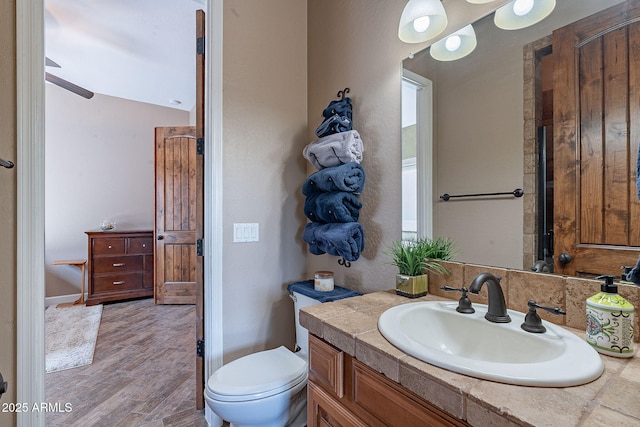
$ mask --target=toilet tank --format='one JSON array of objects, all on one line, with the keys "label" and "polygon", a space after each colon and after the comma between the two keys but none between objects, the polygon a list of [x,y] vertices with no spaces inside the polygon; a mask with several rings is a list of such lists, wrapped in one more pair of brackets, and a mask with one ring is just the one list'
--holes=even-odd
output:
[{"label": "toilet tank", "polygon": [[307,359],[308,353],[308,330],[300,325],[299,318],[300,309],[304,307],[320,304],[321,302],[308,296],[302,294],[294,291],[290,293],[290,295],[294,302],[296,335],[296,350],[300,349],[301,356]]},{"label": "toilet tank", "polygon": [[361,295],[359,292],[353,291],[336,285],[332,291],[324,292],[314,290],[314,280],[308,280],[306,281],[296,282],[288,285],[287,289],[294,302],[295,323],[296,331],[296,346],[300,349],[299,353],[304,359],[308,359],[308,331],[300,325],[299,318],[300,309],[305,307],[355,296]]}]

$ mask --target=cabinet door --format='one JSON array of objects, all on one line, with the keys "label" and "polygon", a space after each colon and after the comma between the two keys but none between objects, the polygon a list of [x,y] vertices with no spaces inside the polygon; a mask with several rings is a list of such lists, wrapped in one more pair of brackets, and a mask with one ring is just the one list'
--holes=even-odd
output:
[{"label": "cabinet door", "polygon": [[323,384],[339,398],[344,397],[344,353],[311,334],[309,336],[309,377],[312,382]]},{"label": "cabinet door", "polygon": [[413,394],[399,385],[368,367],[358,360],[353,360],[353,398],[354,402],[364,413],[373,415],[387,425],[400,427],[409,426],[448,427],[460,427],[469,425],[464,422],[450,415],[426,401]]},{"label": "cabinet door", "polygon": [[366,424],[352,414],[338,402],[313,383],[308,383],[308,417],[307,422],[309,427],[366,427]]}]

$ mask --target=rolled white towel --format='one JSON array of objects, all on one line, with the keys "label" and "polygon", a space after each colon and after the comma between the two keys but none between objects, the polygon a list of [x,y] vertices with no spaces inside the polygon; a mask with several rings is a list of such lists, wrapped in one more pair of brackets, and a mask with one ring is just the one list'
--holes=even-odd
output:
[{"label": "rolled white towel", "polygon": [[363,145],[360,135],[355,129],[350,131],[337,133],[326,136],[310,143],[303,150],[303,156],[319,170],[330,167],[352,162],[360,163],[362,161]]}]

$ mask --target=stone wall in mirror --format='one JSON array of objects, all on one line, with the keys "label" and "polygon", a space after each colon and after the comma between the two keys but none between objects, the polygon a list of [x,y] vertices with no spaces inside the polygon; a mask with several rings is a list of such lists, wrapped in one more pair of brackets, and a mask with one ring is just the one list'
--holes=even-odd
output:
[{"label": "stone wall in mirror", "polygon": [[[402,68],[432,81],[433,188],[431,197],[433,202],[433,236],[449,236],[457,243],[456,261],[515,269],[530,270],[537,260],[536,215],[536,142],[527,143],[526,115],[527,103],[533,95],[527,81],[536,70],[527,69],[526,46],[551,40],[552,31],[612,6],[623,1],[581,0],[559,0],[552,14],[533,26],[519,30],[509,31],[496,28],[491,14],[473,23],[477,38],[477,47],[470,55],[454,61],[438,61],[432,58],[428,48],[413,54],[402,62]],[[504,192],[510,192],[518,188],[525,189],[525,196],[519,198],[506,196],[461,198],[444,201],[439,197],[445,193],[453,195]]]}]

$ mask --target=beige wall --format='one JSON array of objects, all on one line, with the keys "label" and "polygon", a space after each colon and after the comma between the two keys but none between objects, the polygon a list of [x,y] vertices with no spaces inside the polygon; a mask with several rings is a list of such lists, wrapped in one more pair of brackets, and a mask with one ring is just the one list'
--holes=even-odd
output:
[{"label": "beige wall", "polygon": [[[293,305],[286,291],[286,284],[305,278],[305,251],[300,236],[300,226],[304,219],[300,187],[305,177],[305,167],[301,154],[306,139],[307,121],[307,2],[296,0],[273,0],[266,2],[247,0],[225,0],[224,5],[224,81],[223,94],[224,208],[223,303],[225,362],[251,352],[283,345],[294,348]],[[259,223],[259,243],[232,243],[233,223]]]},{"label": "beige wall", "polygon": [[[360,199],[363,203],[359,220],[365,231],[365,248],[360,258],[348,270],[337,264],[337,257],[307,255],[306,272],[311,276],[315,270],[333,270],[338,284],[365,292],[389,289],[395,286],[396,268],[390,265],[385,252],[392,241],[399,239],[401,235],[400,104],[402,67],[400,62],[411,53],[423,49],[428,43],[406,44],[397,39],[398,24],[406,0],[382,1],[357,0],[309,0],[309,85],[307,143],[315,139],[314,130],[321,121],[321,112],[340,90],[349,87],[354,104],[354,127],[361,135],[364,145],[363,162],[367,181]],[[504,0],[469,8],[465,2],[444,0],[443,3],[449,12],[449,30],[453,32],[505,2]],[[316,170],[307,164],[307,176]]]},{"label": "beige wall", "polygon": [[[9,170],[0,167],[0,273],[0,327],[0,369],[5,381],[9,381],[9,392],[0,398],[0,403],[15,402],[16,398],[16,272],[16,169]],[[0,40],[4,40],[0,45],[0,158],[16,162],[16,99],[15,46],[16,20],[15,1],[5,1],[0,3]],[[0,425],[7,426],[14,424],[15,414],[0,411]]]},{"label": "beige wall", "polygon": [[460,194],[510,191],[523,187],[523,46],[550,34],[554,30],[620,1],[603,3],[599,0],[565,0],[558,4],[553,14],[535,26],[517,31],[502,31],[495,26],[491,16],[474,25],[479,44],[472,54],[458,61],[440,62],[433,60],[427,51],[420,52],[412,59],[403,61],[405,67],[433,81],[434,101],[435,187],[434,196],[435,234],[450,236],[456,241],[459,251],[457,259],[466,262],[515,268],[531,267],[522,265],[523,217],[532,208],[524,206],[524,199],[504,198],[490,200],[470,199],[445,202],[438,200],[441,193]]},{"label": "beige wall", "polygon": [[87,237],[85,231],[98,229],[101,220],[107,218],[115,220],[117,229],[154,230],[154,127],[189,125],[189,112],[97,94],[88,100],[56,86],[46,84],[45,158],[45,248],[46,296],[54,296],[80,293],[80,273],[78,268],[67,266],[52,266],[51,261],[66,259],[83,259],[87,257]]},{"label": "beige wall", "polygon": [[[366,174],[366,183],[359,200],[363,203],[359,220],[365,232],[365,247],[359,259],[348,269],[337,264],[338,257],[324,255],[318,256],[310,254],[305,243],[307,273],[311,277],[315,270],[334,270],[336,284],[365,292],[388,289],[394,286],[395,268],[390,265],[383,253],[387,245],[400,236],[400,123],[401,60],[410,52],[410,46],[402,43],[397,36],[397,26],[405,1],[401,0],[373,2],[366,0],[341,1],[337,0],[308,0],[309,22],[308,129],[305,143],[315,140],[314,130],[322,121],[322,111],[332,99],[336,99],[337,92],[349,86],[353,103],[353,128],[360,133],[364,147],[362,165]],[[305,166],[307,176],[316,171],[308,162]],[[303,231],[304,222],[300,227],[299,233]]]}]

